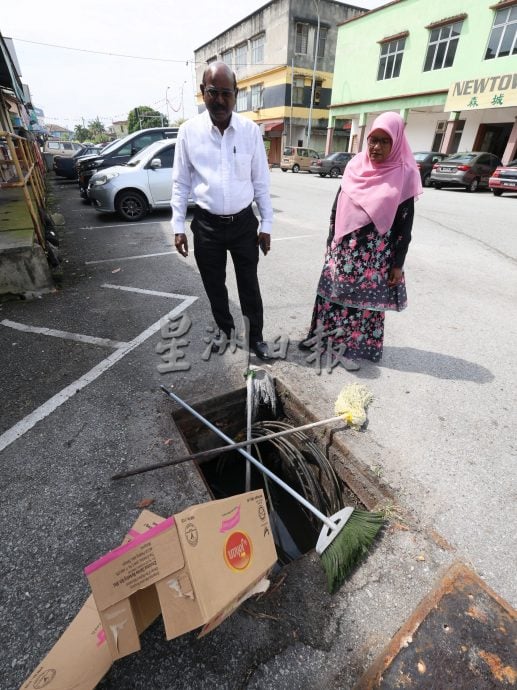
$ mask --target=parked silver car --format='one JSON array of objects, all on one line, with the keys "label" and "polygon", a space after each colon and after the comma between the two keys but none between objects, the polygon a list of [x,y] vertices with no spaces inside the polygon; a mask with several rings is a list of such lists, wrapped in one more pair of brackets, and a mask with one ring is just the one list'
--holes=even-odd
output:
[{"label": "parked silver car", "polygon": [[493,154],[486,152],[465,152],[452,155],[444,160],[434,164],[429,181],[436,189],[440,189],[444,186],[464,187],[469,192],[474,192],[481,187],[487,188],[489,179],[495,169],[501,164],[501,160]]},{"label": "parked silver car", "polygon": [[125,164],[103,169],[93,174],[88,184],[88,195],[96,211],[104,213],[117,213],[125,221],[139,221],[153,209],[166,208],[170,206],[172,190],[172,169],[176,139],[161,139],[141,150]]}]

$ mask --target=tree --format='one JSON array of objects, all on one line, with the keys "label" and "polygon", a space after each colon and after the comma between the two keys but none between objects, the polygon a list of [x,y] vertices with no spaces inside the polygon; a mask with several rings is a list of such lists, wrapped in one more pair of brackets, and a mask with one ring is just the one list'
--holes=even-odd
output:
[{"label": "tree", "polygon": [[98,117],[96,119],[88,123],[88,128],[93,137],[99,136],[100,135],[105,134],[105,128],[103,124]]},{"label": "tree", "polygon": [[74,140],[79,142],[83,142],[91,139],[92,135],[89,129],[79,124],[74,127]]},{"label": "tree", "polygon": [[128,133],[132,133],[139,130],[154,127],[167,126],[168,124],[167,118],[161,113],[147,106],[139,106],[131,110],[128,116]]}]

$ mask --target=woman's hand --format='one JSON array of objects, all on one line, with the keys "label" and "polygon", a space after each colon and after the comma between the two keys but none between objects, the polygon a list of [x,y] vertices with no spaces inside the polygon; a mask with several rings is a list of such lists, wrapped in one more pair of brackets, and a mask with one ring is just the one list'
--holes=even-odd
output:
[{"label": "woman's hand", "polygon": [[390,269],[388,280],[388,287],[395,287],[399,285],[402,281],[403,271],[401,268],[396,268],[394,267]]}]

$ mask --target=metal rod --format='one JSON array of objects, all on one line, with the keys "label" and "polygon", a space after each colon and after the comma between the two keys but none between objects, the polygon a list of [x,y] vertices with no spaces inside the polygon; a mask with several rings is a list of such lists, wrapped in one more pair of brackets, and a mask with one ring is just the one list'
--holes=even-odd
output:
[{"label": "metal rod", "polygon": [[[241,448],[237,450],[248,460],[263,474],[267,476],[276,483],[307,509],[311,512],[322,522],[334,532],[336,529],[336,524],[310,503],[281,479],[258,461],[251,455]],[[233,440],[227,436],[219,429],[175,394],[168,390],[165,386],[161,385],[161,389],[171,398],[183,407],[228,443],[233,444]]]},{"label": "metal rod", "polygon": [[[112,475],[112,479],[116,480],[158,469],[181,464],[190,461],[200,459],[205,459],[215,455],[219,455],[227,452],[244,448],[249,445],[248,440],[240,442],[209,449],[177,458],[173,458],[162,462],[136,468]],[[343,420],[343,416],[335,416],[327,419],[305,424],[301,426],[287,429],[262,436],[253,438],[252,443],[253,445],[314,428]]]}]

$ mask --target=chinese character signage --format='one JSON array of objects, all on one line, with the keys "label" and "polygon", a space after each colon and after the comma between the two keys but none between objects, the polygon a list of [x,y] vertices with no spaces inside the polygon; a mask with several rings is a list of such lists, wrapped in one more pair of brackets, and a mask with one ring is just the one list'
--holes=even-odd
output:
[{"label": "chinese character signage", "polygon": [[517,106],[517,73],[509,73],[496,76],[483,77],[455,82],[450,86],[444,108],[445,112]]}]

